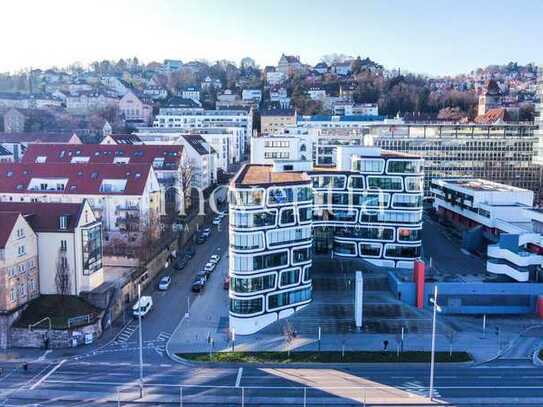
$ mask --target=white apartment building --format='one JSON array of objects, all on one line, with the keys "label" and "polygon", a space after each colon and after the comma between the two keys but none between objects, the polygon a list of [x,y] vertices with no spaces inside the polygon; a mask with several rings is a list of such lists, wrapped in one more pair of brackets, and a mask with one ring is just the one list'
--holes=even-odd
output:
[{"label": "white apartment building", "polygon": [[242,92],[242,99],[246,101],[252,101],[256,103],[260,103],[262,99],[262,91],[259,89],[243,89]]},{"label": "white apartment building", "polygon": [[[242,139],[243,153],[245,153],[252,133],[253,123],[253,112],[251,108],[235,110],[206,110],[201,108],[197,109],[187,109],[179,108],[173,109],[166,107],[160,109],[159,113],[155,118],[153,125],[154,128],[182,129],[187,130],[202,128],[231,127],[238,127],[244,130]],[[146,129],[140,129],[139,134]]]}]

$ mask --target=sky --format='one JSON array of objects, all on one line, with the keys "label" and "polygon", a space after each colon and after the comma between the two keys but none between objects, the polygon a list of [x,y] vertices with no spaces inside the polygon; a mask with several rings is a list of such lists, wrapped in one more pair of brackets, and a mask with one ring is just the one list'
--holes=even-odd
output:
[{"label": "sky", "polygon": [[510,61],[543,63],[543,0],[224,0],[3,0],[0,4],[0,13],[3,17],[0,26],[0,72],[31,68],[63,67],[75,62],[86,64],[96,60],[136,57],[145,62],[179,59],[185,62],[196,59],[216,60],[227,59],[239,63],[242,57],[251,56],[261,66],[276,64],[282,53],[300,56],[303,63],[316,64],[323,55],[337,53],[371,58],[389,69],[396,68],[432,75],[454,75],[492,64],[502,64]]}]

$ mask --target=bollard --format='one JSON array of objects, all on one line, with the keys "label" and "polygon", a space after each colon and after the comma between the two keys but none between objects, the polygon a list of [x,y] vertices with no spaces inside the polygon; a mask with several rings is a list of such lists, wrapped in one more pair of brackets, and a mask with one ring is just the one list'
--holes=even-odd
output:
[{"label": "bollard", "polygon": [[307,388],[305,387],[304,386],[303,402],[304,407],[308,406],[307,405]]},{"label": "bollard", "polygon": [[183,407],[183,389],[180,385],[179,392],[179,397],[180,407]]},{"label": "bollard", "polygon": [[245,402],[244,387],[242,387],[241,390],[241,406],[243,407],[245,406]]}]

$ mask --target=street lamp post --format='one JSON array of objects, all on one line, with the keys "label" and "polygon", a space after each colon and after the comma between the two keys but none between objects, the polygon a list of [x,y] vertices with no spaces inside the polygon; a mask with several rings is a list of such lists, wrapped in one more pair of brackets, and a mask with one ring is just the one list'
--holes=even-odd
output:
[{"label": "street lamp post", "polygon": [[430,401],[434,400],[433,399],[434,387],[434,375],[435,353],[435,345],[436,323],[436,316],[437,312],[441,312],[441,308],[437,305],[437,296],[438,290],[437,285],[434,288],[434,297],[430,300],[433,304],[433,314],[432,331],[431,354],[430,378],[429,397]]},{"label": "street lamp post", "polygon": [[140,398],[143,398],[143,359],[142,336],[142,327],[141,304],[141,284],[138,284],[138,307],[139,305],[138,313],[139,335],[139,378]]}]

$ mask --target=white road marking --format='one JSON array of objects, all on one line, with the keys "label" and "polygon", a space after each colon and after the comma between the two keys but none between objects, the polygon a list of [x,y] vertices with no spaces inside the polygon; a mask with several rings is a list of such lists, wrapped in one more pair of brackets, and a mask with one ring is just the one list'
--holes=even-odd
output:
[{"label": "white road marking", "polygon": [[500,379],[504,377],[500,376],[479,376],[479,378],[484,379]]},{"label": "white road marking", "polygon": [[240,387],[240,384],[243,372],[243,368],[241,366],[238,370],[238,371],[236,379],[235,387]]},{"label": "white road marking", "polygon": [[53,351],[51,350],[47,350],[36,360],[41,361],[45,360],[46,356]]},{"label": "white road marking", "polygon": [[52,369],[37,382],[29,388],[32,390],[33,390],[40,385],[57,370],[66,362],[66,359],[64,359],[61,361]]}]

